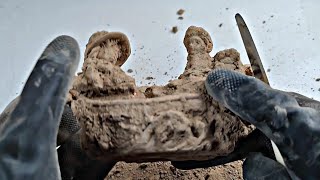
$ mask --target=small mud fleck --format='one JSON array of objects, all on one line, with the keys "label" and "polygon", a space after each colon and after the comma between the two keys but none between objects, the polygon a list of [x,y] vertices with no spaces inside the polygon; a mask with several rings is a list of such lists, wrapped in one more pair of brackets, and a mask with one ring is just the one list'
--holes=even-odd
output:
[{"label": "small mud fleck", "polygon": [[175,25],[173,28],[172,26],[171,32],[175,34],[176,32],[177,34],[178,29],[177,25],[176,27]]},{"label": "small mud fleck", "polygon": [[272,69],[267,69],[267,72],[270,72],[271,70]]},{"label": "small mud fleck", "polygon": [[127,71],[128,73],[132,73],[134,71],[132,69],[128,69]]},{"label": "small mud fleck", "polygon": [[223,23],[221,23],[220,22],[219,27],[222,27]]},{"label": "small mud fleck", "polygon": [[316,81],[319,82],[320,80],[320,78],[317,78]]},{"label": "small mud fleck", "polygon": [[180,20],[182,20],[185,19],[181,16],[177,18]]},{"label": "small mud fleck", "polygon": [[177,15],[181,15],[186,11],[184,9],[180,9],[177,11]]},{"label": "small mud fleck", "polygon": [[264,24],[267,22],[265,20],[261,22]]},{"label": "small mud fleck", "polygon": [[146,80],[151,80],[155,78],[148,76],[150,77],[146,77]]}]

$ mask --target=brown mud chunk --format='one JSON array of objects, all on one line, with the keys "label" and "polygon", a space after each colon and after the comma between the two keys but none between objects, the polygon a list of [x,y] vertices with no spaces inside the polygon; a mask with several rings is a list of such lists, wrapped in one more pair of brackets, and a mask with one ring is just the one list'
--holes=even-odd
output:
[{"label": "brown mud chunk", "polygon": [[246,75],[250,76],[254,76],[253,71],[251,67],[251,65],[246,65],[248,64],[244,65],[245,73]]},{"label": "brown mud chunk", "polygon": [[181,15],[180,16],[186,11],[184,9],[180,9],[177,11],[177,15]]},{"label": "brown mud chunk", "polygon": [[132,69],[128,69],[127,71],[128,73],[132,73],[134,71]]},{"label": "brown mud chunk", "polygon": [[177,169],[170,164],[170,162],[161,162],[147,163],[143,163],[143,168],[137,163],[130,163],[118,162],[115,166],[105,179],[112,180],[135,179],[169,180],[183,180],[190,179],[213,180],[228,180],[232,179],[234,180],[238,180],[242,179],[242,161],[238,161],[224,165],[209,168],[205,168],[190,170],[184,171],[186,170],[181,170]]},{"label": "brown mud chunk", "polygon": [[176,33],[178,32],[178,28],[179,27],[176,26],[172,27],[171,32],[175,34]]}]

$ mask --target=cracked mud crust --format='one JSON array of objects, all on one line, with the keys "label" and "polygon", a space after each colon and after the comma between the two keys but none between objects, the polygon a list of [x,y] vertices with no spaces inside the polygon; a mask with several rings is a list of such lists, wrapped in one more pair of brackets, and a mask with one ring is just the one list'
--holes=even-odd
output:
[{"label": "cracked mud crust", "polygon": [[81,143],[83,147],[90,156],[106,161],[115,160],[130,162],[141,162],[165,160],[202,160],[219,156],[227,155],[233,151],[236,142],[250,133],[253,128],[244,124],[239,118],[213,100],[207,95],[204,84],[207,73],[213,69],[221,67],[238,71],[250,75],[251,71],[249,67],[242,64],[238,53],[234,48],[218,52],[213,58],[209,54],[214,47],[210,35],[203,28],[192,26],[187,31],[184,40],[184,44],[188,53],[187,64],[184,72],[177,79],[170,81],[166,86],[137,87],[134,79],[126,74],[120,67],[126,60],[130,53],[130,45],[126,36],[121,33],[109,33],[104,31],[93,34],[88,43],[85,53],[85,59],[81,73],[75,79],[69,97],[74,114],[80,122],[82,127]]}]

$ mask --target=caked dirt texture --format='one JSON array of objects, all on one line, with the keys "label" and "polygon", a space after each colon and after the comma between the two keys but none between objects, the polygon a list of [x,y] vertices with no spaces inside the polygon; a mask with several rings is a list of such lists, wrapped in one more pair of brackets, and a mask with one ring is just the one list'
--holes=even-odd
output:
[{"label": "caked dirt texture", "polygon": [[108,180],[122,180],[124,179],[133,180],[188,180],[193,179],[198,180],[235,180],[242,179],[242,161],[235,161],[237,162],[229,163],[224,165],[203,169],[202,168],[191,170],[181,170],[177,169],[170,164],[170,162],[141,163],[128,163],[120,162],[116,164],[116,165],[105,179]]},{"label": "caked dirt texture", "polygon": [[[82,70],[75,79],[69,96],[69,100],[74,114],[82,125],[81,145],[91,157],[106,161],[115,160],[130,162],[143,162],[165,160],[202,160],[227,155],[233,151],[236,142],[250,133],[254,127],[245,124],[236,116],[213,100],[207,95],[204,85],[205,78],[209,71],[215,68],[226,68],[248,74],[252,73],[249,67],[242,65],[237,50],[229,49],[219,52],[212,58],[209,54],[214,47],[210,36],[203,28],[190,26],[185,34],[184,43],[188,53],[187,64],[185,70],[176,80],[172,80],[165,86],[137,87],[134,79],[126,74],[121,68],[130,54],[130,44],[125,34],[114,32],[109,33],[104,31],[93,34],[88,43],[85,53],[85,59]],[[225,179],[241,179],[241,162],[235,162],[227,165],[211,168],[186,171],[177,170],[167,162],[146,163],[140,164],[119,162],[106,179]]]}]

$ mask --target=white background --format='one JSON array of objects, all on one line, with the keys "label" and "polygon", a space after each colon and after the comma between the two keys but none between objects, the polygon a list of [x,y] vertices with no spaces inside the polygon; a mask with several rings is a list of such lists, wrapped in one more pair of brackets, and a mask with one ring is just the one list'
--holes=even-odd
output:
[{"label": "white background", "polygon": [[[320,77],[320,22],[318,18],[320,5],[320,1],[312,0],[275,0],[263,1],[241,0],[236,1],[228,0],[219,1],[207,0],[116,0],[80,0],[76,1],[60,0],[51,1],[37,0],[0,0],[0,78],[0,111],[15,97],[20,93],[26,79],[45,46],[58,35],[66,34],[74,37],[79,43],[81,50],[81,61],[78,70],[81,68],[85,46],[91,34],[100,30],[124,32],[129,38],[132,48],[132,54],[123,68],[124,70],[131,69],[138,85],[156,84],[163,85],[183,72],[187,54],[182,42],[186,29],[192,25],[200,26],[204,28],[211,34],[214,44],[213,56],[217,51],[229,48],[236,48],[241,54],[241,58],[244,63],[249,63],[234,18],[235,13],[241,13],[248,25],[256,44],[265,68],[270,70],[267,74],[272,87],[284,90],[295,91],[320,100],[320,83],[315,80]],[[184,9],[183,20],[178,20],[176,13],[180,8]],[[178,26],[178,31],[175,35],[169,31],[174,26]],[[149,76],[153,76],[154,80],[145,80]]]}]

